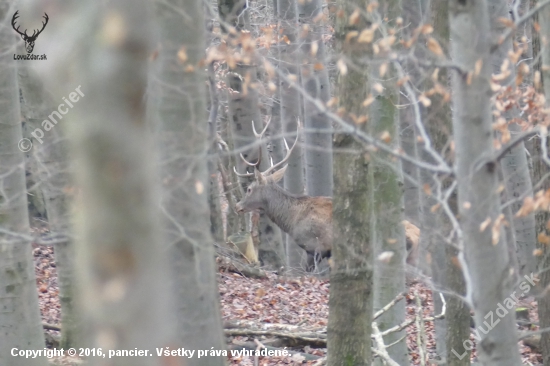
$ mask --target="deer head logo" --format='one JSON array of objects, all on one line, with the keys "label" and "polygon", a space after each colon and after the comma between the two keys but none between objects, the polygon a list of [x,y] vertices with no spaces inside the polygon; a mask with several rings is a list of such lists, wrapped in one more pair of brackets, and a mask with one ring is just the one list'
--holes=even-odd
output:
[{"label": "deer head logo", "polygon": [[35,42],[39,34],[43,31],[47,24],[49,19],[48,14],[47,16],[46,12],[44,16],[45,22],[41,23],[43,24],[42,29],[38,30],[34,30],[31,36],[27,35],[27,28],[23,33],[19,31],[19,26],[16,27],[16,20],[19,16],[18,11],[13,15],[12,22],[12,26],[15,31],[21,36],[25,43],[25,46],[27,53],[31,54],[34,48]]}]

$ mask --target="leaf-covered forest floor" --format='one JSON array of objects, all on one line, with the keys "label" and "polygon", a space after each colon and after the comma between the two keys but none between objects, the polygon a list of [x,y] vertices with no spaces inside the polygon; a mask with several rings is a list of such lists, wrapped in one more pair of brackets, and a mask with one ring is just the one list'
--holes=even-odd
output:
[{"label": "leaf-covered forest floor", "polygon": [[[298,325],[307,329],[318,329],[327,327],[328,314],[329,280],[308,276],[293,278],[284,278],[270,273],[266,279],[253,279],[229,272],[219,272],[218,278],[222,317],[225,324],[237,321],[278,324]],[[34,246],[33,250],[42,318],[43,322],[57,325],[61,323],[55,260],[52,247]],[[416,307],[415,293],[420,297],[424,317],[434,316],[431,290],[422,284],[417,282],[409,285],[406,299],[407,319],[414,319]],[[305,361],[300,354],[290,357],[258,357],[257,365],[313,365],[317,361]],[[414,322],[407,330],[407,344],[413,365],[419,365],[418,333]],[[432,360],[435,355],[434,322],[426,322],[426,348],[428,359]],[[525,363],[534,365],[541,364],[541,357],[538,352],[520,342],[520,347]],[[538,323],[536,303],[531,297],[522,300],[522,306],[529,308],[531,322]],[[50,360],[55,365],[86,365],[85,360],[65,357]],[[243,357],[229,357],[230,365],[255,365],[255,356]],[[326,355],[326,349],[306,346],[297,351],[322,357]],[[227,339],[229,346],[234,342],[255,342],[254,337],[235,337]],[[49,339],[59,337],[59,332],[47,331]],[[263,337],[256,337],[259,342],[265,341]],[[437,363],[427,362],[428,366]],[[520,327],[522,331],[528,329],[524,327]],[[531,330],[538,329],[532,325]]]}]

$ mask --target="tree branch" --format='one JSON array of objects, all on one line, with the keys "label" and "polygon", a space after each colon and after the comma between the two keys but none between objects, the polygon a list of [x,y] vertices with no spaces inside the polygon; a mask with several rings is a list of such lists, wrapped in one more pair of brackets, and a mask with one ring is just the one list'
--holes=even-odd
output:
[{"label": "tree branch", "polygon": [[490,52],[492,53],[502,45],[513,33],[518,27],[527,21],[532,17],[539,11],[546,6],[550,4],[550,0],[543,0],[538,3],[534,8],[529,11],[522,17],[521,17],[515,21],[513,27],[507,29],[498,41],[498,43],[492,46]]}]

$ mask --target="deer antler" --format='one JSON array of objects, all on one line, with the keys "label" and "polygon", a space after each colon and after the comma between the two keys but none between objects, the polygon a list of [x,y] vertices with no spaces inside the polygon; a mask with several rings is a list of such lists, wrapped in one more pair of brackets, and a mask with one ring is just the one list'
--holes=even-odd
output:
[{"label": "deer antler", "polygon": [[[246,160],[246,159],[242,153],[240,155],[241,158],[244,163],[249,166],[253,167],[258,168],[260,163],[261,163],[262,153],[261,145],[260,145],[258,153],[258,158],[256,162],[252,163]],[[254,121],[252,121],[252,125],[253,133],[260,143],[265,133],[267,130],[271,121],[271,117],[266,124],[266,125],[260,133],[257,133],[256,129],[255,128]],[[234,168],[234,172],[240,177],[249,177],[254,176],[254,173],[239,173],[237,172],[235,166]]]},{"label": "deer antler", "polygon": [[301,128],[300,120],[298,118],[297,123],[297,134],[294,142],[291,148],[289,149],[286,139],[283,139],[287,152],[284,158],[279,162],[274,165],[272,164],[273,165],[261,174],[265,176],[266,176],[279,167],[284,164],[288,161],[291,155],[293,150],[296,146],[299,139],[299,132]]},{"label": "deer antler", "polygon": [[[299,139],[299,135],[301,127],[300,121],[298,118],[297,123],[297,134],[294,143],[290,149],[288,145],[286,139],[283,139],[287,152],[284,158],[279,162],[274,165],[271,159],[271,165],[268,169],[260,173],[264,176],[267,176],[276,169],[285,164],[286,164],[290,157],[294,148],[295,148]],[[241,152],[240,156],[244,163],[249,166],[254,167],[258,170],[261,159],[261,145],[260,147],[258,160],[254,163],[248,162]],[[253,131],[255,136],[261,141],[268,127],[271,120],[270,119],[262,131],[262,132],[258,134],[253,123],[252,124]],[[235,166],[233,169],[237,176],[242,177],[250,177],[256,175],[253,173],[237,173]]]}]

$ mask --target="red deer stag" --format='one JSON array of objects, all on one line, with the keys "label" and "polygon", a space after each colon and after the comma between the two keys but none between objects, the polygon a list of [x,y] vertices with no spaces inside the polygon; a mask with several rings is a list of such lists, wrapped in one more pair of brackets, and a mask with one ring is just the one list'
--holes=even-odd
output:
[{"label": "red deer stag", "polygon": [[[307,271],[311,271],[315,268],[315,264],[319,262],[324,258],[329,258],[331,254],[332,242],[332,199],[328,197],[313,197],[305,195],[295,195],[281,188],[277,183],[283,177],[287,167],[286,163],[298,141],[299,137],[300,124],[298,122],[298,134],[292,147],[288,149],[288,144],[284,140],[287,151],[286,155],[281,161],[261,173],[258,169],[261,159],[261,148],[256,163],[249,163],[241,153],[241,157],[247,165],[254,167],[254,173],[239,174],[235,171],[238,176],[245,177],[255,176],[255,181],[248,186],[245,197],[236,206],[238,213],[249,212],[255,210],[262,210],[272,221],[293,238],[296,244],[307,252]],[[253,126],[254,133],[257,139],[261,140],[269,124],[258,134]]]},{"label": "red deer stag", "polygon": [[[290,149],[284,140],[287,152],[283,159],[263,172],[258,170],[261,159],[261,148],[256,163],[249,163],[241,153],[242,160],[248,165],[254,168],[254,173],[239,174],[234,167],[235,174],[242,177],[255,177],[255,181],[248,186],[245,197],[235,206],[238,212],[243,213],[261,209],[272,221],[293,238],[296,244],[307,252],[307,271],[311,272],[323,258],[330,258],[332,246],[332,197],[313,197],[305,195],[295,195],[281,188],[277,183],[283,177],[287,167],[286,163],[298,141],[300,128],[300,124],[298,122],[298,134],[293,145]],[[407,251],[415,253],[417,247],[419,235],[419,229],[407,221],[403,221],[406,237]],[[261,133],[257,133],[253,125],[253,130],[257,139],[261,140],[269,124],[269,122]]]}]

